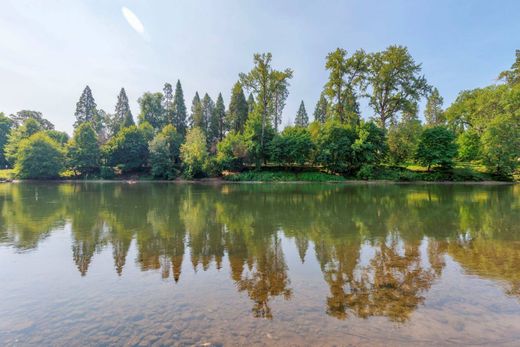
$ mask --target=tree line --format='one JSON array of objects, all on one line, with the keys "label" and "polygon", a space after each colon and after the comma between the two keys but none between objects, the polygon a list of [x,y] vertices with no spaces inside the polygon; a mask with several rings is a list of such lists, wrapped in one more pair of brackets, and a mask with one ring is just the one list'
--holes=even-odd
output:
[{"label": "tree line", "polygon": [[[511,176],[518,167],[520,155],[520,51],[516,51],[516,60],[510,69],[499,74],[497,83],[490,86],[461,92],[453,104],[444,110],[442,96],[425,78],[420,64],[415,61],[405,46],[391,46],[380,52],[368,53],[360,49],[349,55],[346,50],[339,48],[327,55],[324,65],[329,75],[314,109],[312,122],[302,100],[294,119],[294,124],[281,129],[282,116],[294,71],[288,68],[280,70],[273,68],[271,53],[254,54],[252,70],[241,74],[232,88],[227,109],[221,93],[215,98],[196,92],[188,112],[181,83],[177,81],[175,88],[166,82],[161,92],[146,92],[138,100],[140,111],[135,124],[124,87],[119,93],[114,112],[109,113],[98,108],[90,88],[85,88],[76,106],[73,137],[59,131],[38,112],[23,110],[7,117],[0,114],[0,166],[14,168],[20,178],[56,178],[65,171],[74,176],[98,176],[109,178],[119,173],[151,173],[155,178],[172,179],[181,175],[190,178],[219,175],[224,171],[240,171],[246,166],[280,165],[285,167],[306,166],[341,174],[370,178],[375,169],[384,165],[399,166],[415,163],[431,168],[449,169],[457,161],[483,163],[490,173],[504,177]],[[361,117],[360,104],[364,99],[372,112],[371,117]],[[425,99],[424,122],[419,118],[419,104]]]}]

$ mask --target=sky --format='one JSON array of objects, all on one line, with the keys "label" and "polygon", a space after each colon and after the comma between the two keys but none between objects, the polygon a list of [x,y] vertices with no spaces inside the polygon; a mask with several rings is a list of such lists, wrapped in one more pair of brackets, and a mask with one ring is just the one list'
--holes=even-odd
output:
[{"label": "sky", "polygon": [[[98,0],[0,0],[0,111],[9,114],[25,109],[39,111],[59,129],[71,133],[76,102],[85,86],[89,85],[99,108],[113,113],[120,87],[126,88],[135,119],[139,111],[137,100],[145,91],[161,91],[165,82],[173,84],[180,78],[188,110],[196,90],[202,95],[207,92],[214,100],[221,91],[227,106],[232,87],[241,72],[248,72],[252,67],[254,53],[269,52],[273,53],[273,67],[277,69],[293,68],[294,74],[283,118],[283,125],[291,124],[302,99],[310,117],[328,76],[324,66],[326,54],[340,46],[351,53],[360,48],[368,52],[380,51],[393,44],[407,46],[415,61],[422,64],[422,70],[430,84],[438,88],[448,107],[461,90],[485,86],[494,83],[499,72],[509,68],[513,62],[515,49],[520,49],[520,1],[436,0],[337,1],[275,0],[163,0],[146,1]],[[362,107],[364,119],[372,116],[370,108]]]}]

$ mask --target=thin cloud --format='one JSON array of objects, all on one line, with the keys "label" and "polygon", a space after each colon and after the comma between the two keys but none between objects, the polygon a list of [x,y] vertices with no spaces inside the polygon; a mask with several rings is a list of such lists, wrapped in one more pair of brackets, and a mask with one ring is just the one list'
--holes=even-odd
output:
[{"label": "thin cloud", "polygon": [[136,15],[136,14],[126,7],[122,6],[122,13],[124,17],[130,26],[138,33],[142,35],[144,35],[144,26],[140,20]]}]

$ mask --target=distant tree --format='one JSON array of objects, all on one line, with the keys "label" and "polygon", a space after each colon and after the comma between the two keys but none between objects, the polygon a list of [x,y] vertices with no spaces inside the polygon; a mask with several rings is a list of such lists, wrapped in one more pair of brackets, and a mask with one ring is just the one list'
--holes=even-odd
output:
[{"label": "distant tree", "polygon": [[367,81],[370,88],[368,95],[369,99],[369,104],[372,108],[377,116],[380,127],[386,128],[388,120],[394,119],[398,113],[407,111],[410,107],[414,107],[417,102],[430,91],[430,87],[427,83],[425,77],[420,75],[421,71],[421,64],[416,64],[409,53],[407,48],[402,46],[389,46],[385,51],[379,52],[369,55],[369,67],[367,77]]},{"label": "distant tree", "polygon": [[149,144],[151,172],[154,177],[169,179],[174,179],[177,175],[176,164],[180,162],[180,147],[182,139],[173,125],[169,124],[162,129],[153,139]]},{"label": "distant tree", "polygon": [[343,49],[339,48],[327,55],[325,67],[329,72],[329,79],[325,85],[324,92],[325,96],[327,96],[333,117],[342,123],[346,123],[353,125],[358,123],[360,117],[356,91],[363,88],[366,74],[368,69],[366,53],[362,50],[356,51],[351,57],[347,58],[347,52]]},{"label": "distant tree", "polygon": [[8,141],[8,137],[11,130],[13,126],[13,121],[9,118],[4,115],[4,113],[0,112],[0,169],[6,168],[9,164],[6,158],[4,153],[5,147]]},{"label": "distant tree", "polygon": [[437,88],[434,88],[430,94],[427,99],[426,107],[424,113],[425,120],[427,125],[432,126],[445,125],[446,119],[442,108],[443,102],[443,98],[441,97]]},{"label": "distant tree", "polygon": [[387,141],[389,150],[389,158],[391,163],[396,164],[400,164],[414,159],[415,154],[422,131],[422,127],[421,122],[418,118],[416,113],[403,115],[398,123],[391,124],[388,131],[388,137]]},{"label": "distant tree", "polygon": [[127,127],[135,124],[133,119],[125,89],[122,87],[118,96],[117,101],[115,108],[115,111],[112,117],[109,116],[107,122],[106,122],[109,133],[112,136],[118,133],[123,127]]},{"label": "distant tree", "polygon": [[228,112],[226,116],[226,120],[227,128],[232,131],[241,132],[244,130],[245,123],[247,119],[248,115],[248,105],[240,82],[236,82],[232,89]]},{"label": "distant tree", "polygon": [[327,118],[327,110],[328,106],[327,101],[324,95],[324,93],[321,93],[318,101],[315,108],[314,113],[314,121],[324,124]]},{"label": "distant tree", "polygon": [[73,170],[82,174],[86,174],[95,172],[99,170],[101,154],[101,152],[96,132],[90,123],[86,122],[77,127],[72,138],[67,146],[67,152],[68,166]]},{"label": "distant tree", "polygon": [[173,92],[172,85],[168,83],[165,83],[163,89],[163,94],[164,96],[163,101],[163,105],[165,124],[173,124],[175,119],[175,114],[173,104],[174,97]]},{"label": "distant tree", "polygon": [[173,103],[174,120],[173,124],[179,134],[183,137],[185,136],[187,128],[187,109],[185,103],[183,92],[180,80],[177,80]]},{"label": "distant tree", "polygon": [[215,108],[215,104],[211,98],[206,92],[201,102],[202,106],[202,108],[203,127],[201,127],[201,130],[203,130],[208,141],[210,140],[208,137],[209,124],[210,120],[213,116],[213,115]]},{"label": "distant tree", "polygon": [[309,132],[306,127],[297,126],[292,127],[287,127],[279,134],[274,137],[270,144],[271,158],[274,162],[286,165],[291,165],[295,164],[302,165],[306,163],[310,158],[311,153],[313,149],[313,143]]},{"label": "distant tree", "polygon": [[305,107],[303,100],[302,100],[295,118],[295,126],[302,127],[307,127],[309,122],[308,116]]},{"label": "distant tree", "polygon": [[75,115],[76,120],[74,124],[74,128],[76,128],[80,125],[86,122],[91,123],[94,128],[97,132],[101,131],[103,127],[102,121],[99,116],[97,109],[97,106],[93,97],[90,87],[87,85],[83,91],[78,102],[77,101]]},{"label": "distant tree", "polygon": [[217,156],[216,158],[217,162],[223,170],[241,170],[246,159],[247,161],[248,149],[248,145],[244,136],[244,135],[238,132],[231,130],[225,137],[224,139],[217,144]]},{"label": "distant tree", "polygon": [[293,72],[290,68],[283,71],[274,70],[271,65],[272,53],[254,54],[254,67],[249,73],[240,73],[240,81],[242,85],[253,93],[257,102],[254,112],[257,116],[260,116],[261,128],[259,142],[259,151],[256,152],[261,156],[261,159],[265,159],[267,140],[266,136],[269,131],[270,124],[272,124],[275,96],[279,91],[280,86],[286,84],[288,80],[292,78]]},{"label": "distant tree", "polygon": [[[245,125],[244,134],[248,147],[249,158],[255,163],[257,169],[261,168],[262,161],[266,160],[269,153],[269,144],[275,133],[273,127],[270,125],[263,127],[262,116],[259,109],[256,107],[252,114],[249,115]],[[262,146],[262,137],[264,139],[264,143]]]},{"label": "distant tree", "polygon": [[473,129],[469,129],[459,134],[456,141],[458,148],[458,159],[465,161],[470,161],[477,160],[480,156],[481,148],[481,144],[480,137],[477,132]]},{"label": "distant tree", "polygon": [[215,108],[209,123],[209,137],[212,138],[211,142],[215,143],[223,139],[225,130],[225,117],[226,115],[224,102],[221,93],[219,93],[215,106]]},{"label": "distant tree", "polygon": [[33,119],[40,124],[41,130],[50,130],[54,129],[54,125],[48,120],[44,118],[41,112],[28,110],[21,110],[16,113],[9,116],[13,123],[13,127],[18,127],[22,125],[27,119]]},{"label": "distant tree", "polygon": [[63,151],[59,144],[43,132],[38,132],[25,139],[20,142],[16,157],[15,173],[19,178],[42,179],[57,178],[63,169],[64,157]]},{"label": "distant tree", "polygon": [[205,167],[208,156],[206,145],[206,140],[203,130],[197,127],[194,127],[188,131],[185,140],[180,149],[181,157],[184,167],[184,176],[187,178],[195,178],[205,176]]},{"label": "distant tree", "polygon": [[132,126],[124,128],[105,145],[104,150],[107,160],[108,166],[119,166],[123,172],[129,172],[140,169],[147,162],[149,151],[148,152],[149,131],[140,126],[141,127]]},{"label": "distant tree", "polygon": [[415,156],[418,163],[427,167],[429,172],[432,165],[439,165],[444,168],[451,167],[453,163],[453,159],[457,153],[457,147],[455,143],[455,136],[452,131],[443,126],[434,126],[436,127],[427,128],[422,132]]},{"label": "distant tree", "polygon": [[519,165],[520,153],[520,123],[511,116],[501,116],[492,120],[482,136],[481,140],[482,144],[482,155],[483,161],[489,171],[501,176],[511,176],[515,171]]},{"label": "distant tree", "polygon": [[498,78],[501,80],[505,80],[508,84],[513,85],[520,83],[520,50],[517,49],[515,52],[516,57],[515,61],[509,70],[504,71],[499,74]]},{"label": "distant tree", "polygon": [[16,128],[13,128],[8,135],[7,142],[4,148],[4,155],[10,166],[13,166],[15,163],[17,158],[17,154],[21,141],[28,138],[33,135],[43,130],[41,124],[36,120],[32,118],[27,118],[21,126]]},{"label": "distant tree", "polygon": [[53,130],[44,130],[45,133],[52,139],[62,146],[64,146],[68,143],[69,139],[69,135],[65,132],[52,129]]},{"label": "distant tree", "polygon": [[352,145],[356,139],[356,134],[351,127],[341,123],[337,120],[328,120],[319,130],[316,141],[316,151],[315,160],[318,165],[321,165],[334,172],[347,172],[352,170],[354,162],[354,152],[352,148]]},{"label": "distant tree", "polygon": [[194,97],[192,101],[191,112],[189,123],[190,128],[197,127],[199,127],[205,129],[206,127],[203,116],[202,111],[202,104],[198,92],[196,92]]},{"label": "distant tree", "polygon": [[155,93],[145,92],[138,100],[140,107],[140,113],[138,117],[140,123],[147,122],[157,131],[163,128],[166,124],[165,114],[162,103],[164,99],[163,94],[159,92]]}]

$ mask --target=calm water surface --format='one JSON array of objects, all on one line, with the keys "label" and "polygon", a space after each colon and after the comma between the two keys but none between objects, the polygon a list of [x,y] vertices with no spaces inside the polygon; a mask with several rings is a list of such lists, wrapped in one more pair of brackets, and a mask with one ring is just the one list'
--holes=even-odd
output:
[{"label": "calm water surface", "polygon": [[295,185],[286,184],[210,185],[95,183],[73,184],[23,184],[0,184],[0,345],[340,345],[520,345],[520,186],[422,185]]}]

